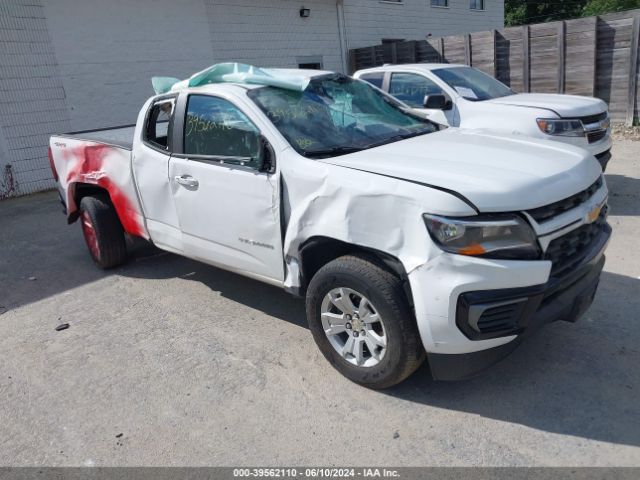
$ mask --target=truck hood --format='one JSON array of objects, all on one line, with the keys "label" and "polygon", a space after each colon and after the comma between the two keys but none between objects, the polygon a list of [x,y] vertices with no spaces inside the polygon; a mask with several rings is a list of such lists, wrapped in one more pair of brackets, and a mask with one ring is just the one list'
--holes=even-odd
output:
[{"label": "truck hood", "polygon": [[342,156],[321,160],[327,163],[421,184],[463,196],[481,212],[501,212],[526,210],[549,204],[568,197],[590,186],[601,175],[601,168],[596,159],[583,149],[558,143],[516,136],[505,136],[480,130],[449,129]]},{"label": "truck hood", "polygon": [[571,95],[526,93],[528,94],[519,94],[488,100],[487,103],[524,107],[545,109],[557,113],[560,117],[571,118],[594,115],[601,113],[607,110],[607,105],[600,99],[589,97]]}]

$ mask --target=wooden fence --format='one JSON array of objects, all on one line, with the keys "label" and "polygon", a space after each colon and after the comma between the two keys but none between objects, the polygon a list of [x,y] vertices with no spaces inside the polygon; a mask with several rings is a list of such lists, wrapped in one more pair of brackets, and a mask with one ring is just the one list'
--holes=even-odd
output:
[{"label": "wooden fence", "polygon": [[632,125],[638,118],[638,102],[640,83],[638,76],[638,48],[640,37],[640,9],[594,17],[514,27],[497,30],[427,39],[423,41],[404,41],[350,50],[350,69],[354,70],[387,64],[445,62],[471,65],[494,76],[518,92],[564,93],[599,97],[608,103],[612,120]]}]

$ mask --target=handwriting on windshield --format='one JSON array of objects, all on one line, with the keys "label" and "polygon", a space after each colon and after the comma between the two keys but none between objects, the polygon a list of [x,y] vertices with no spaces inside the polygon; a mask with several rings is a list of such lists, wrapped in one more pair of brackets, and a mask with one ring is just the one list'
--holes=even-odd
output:
[{"label": "handwriting on windshield", "polygon": [[277,108],[269,111],[269,118],[275,123],[284,120],[292,120],[306,118],[320,113],[325,110],[318,105],[308,104],[296,104],[298,105],[293,105],[286,108]]},{"label": "handwriting on windshield", "polygon": [[313,140],[308,138],[299,138],[295,140],[296,144],[302,149],[306,149],[310,146],[316,143],[317,142]]}]

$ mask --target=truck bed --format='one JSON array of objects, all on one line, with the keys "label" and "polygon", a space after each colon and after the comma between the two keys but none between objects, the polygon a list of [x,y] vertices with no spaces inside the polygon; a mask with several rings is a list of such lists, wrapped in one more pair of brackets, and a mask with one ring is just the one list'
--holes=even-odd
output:
[{"label": "truck bed", "polygon": [[95,142],[118,147],[128,150],[132,150],[133,146],[133,140],[135,128],[135,125],[129,125],[113,127],[102,129],[96,129],[73,132],[57,135],[57,137],[62,137]]},{"label": "truck bed", "polygon": [[131,163],[135,126],[127,125],[111,128],[99,129],[53,135],[50,140],[50,159],[54,177],[58,182],[58,189],[65,205],[68,221],[72,222],[77,219],[80,211],[79,199],[82,197],[77,192],[89,189],[92,193],[101,190],[108,195],[117,213],[125,232],[138,237],[148,238],[141,207],[136,191],[131,171]]}]

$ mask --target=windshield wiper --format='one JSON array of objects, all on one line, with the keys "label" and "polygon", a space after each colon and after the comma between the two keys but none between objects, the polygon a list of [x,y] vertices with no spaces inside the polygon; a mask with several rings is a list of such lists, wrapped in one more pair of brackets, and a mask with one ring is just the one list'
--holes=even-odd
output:
[{"label": "windshield wiper", "polygon": [[326,156],[335,156],[347,154],[357,152],[362,150],[367,147],[338,146],[337,146],[332,148],[304,151],[302,155],[309,158],[321,157]]},{"label": "windshield wiper", "polygon": [[406,139],[427,134],[434,132],[431,130],[421,130],[423,131],[412,132],[404,134],[396,135],[379,142],[375,142],[364,147],[366,149],[372,148],[392,143]]},{"label": "windshield wiper", "polygon": [[309,158],[322,157],[326,156],[328,157],[348,154],[376,147],[425,134],[431,133],[434,131],[429,129],[430,130],[424,130],[395,135],[384,140],[358,147],[352,146],[338,146],[326,149],[321,149],[302,152],[302,155]]}]

